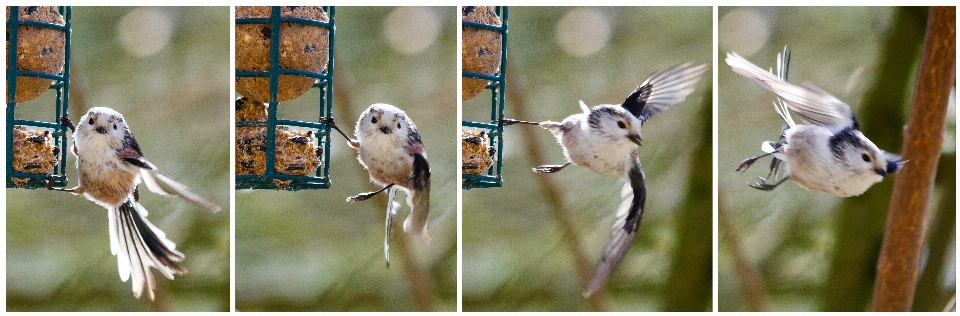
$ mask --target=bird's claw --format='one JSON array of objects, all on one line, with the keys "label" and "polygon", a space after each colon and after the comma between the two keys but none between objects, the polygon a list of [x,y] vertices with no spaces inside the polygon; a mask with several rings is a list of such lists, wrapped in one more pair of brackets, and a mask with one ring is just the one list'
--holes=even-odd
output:
[{"label": "bird's claw", "polygon": [[558,171],[562,169],[566,165],[544,165],[532,168],[533,171],[537,173],[553,173]]},{"label": "bird's claw", "polygon": [[53,186],[54,178],[51,174],[47,173],[46,175],[45,173],[45,182],[44,180],[45,185],[48,190],[55,190],[55,188]]},{"label": "bird's claw", "polygon": [[69,118],[65,117],[61,117],[60,120],[61,124],[65,126],[72,132],[76,131],[75,130],[75,126]]},{"label": "bird's claw", "polygon": [[772,190],[777,187],[778,184],[773,184],[769,183],[766,179],[762,177],[757,177],[760,181],[752,184],[748,183],[748,186],[759,190],[768,191]]},{"label": "bird's claw", "polygon": [[518,124],[534,125],[538,125],[541,123],[537,122],[526,121],[511,119],[503,119],[499,120],[493,122],[495,123],[499,123],[503,125],[504,126],[508,126]]},{"label": "bird's claw", "polygon": [[377,193],[371,192],[366,192],[368,193],[363,193],[348,197],[346,200],[348,202],[353,202],[364,201],[369,199],[376,195],[378,192]]}]

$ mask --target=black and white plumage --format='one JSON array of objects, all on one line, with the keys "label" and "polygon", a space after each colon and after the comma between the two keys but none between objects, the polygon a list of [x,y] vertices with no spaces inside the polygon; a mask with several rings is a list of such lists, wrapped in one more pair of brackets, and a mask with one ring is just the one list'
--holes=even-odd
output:
[{"label": "black and white plumage", "polygon": [[430,187],[430,170],[425,149],[415,124],[401,109],[388,104],[373,104],[362,113],[356,124],[355,131],[356,140],[349,140],[349,145],[358,150],[358,160],[368,170],[371,181],[383,187],[379,190],[350,197],[347,201],[363,201],[387,189],[388,194],[384,243],[384,252],[388,267],[390,260],[389,251],[392,222],[400,205],[393,200],[398,188],[407,193],[407,203],[411,208],[411,212],[403,224],[404,231],[411,235],[424,244],[428,244],[430,239],[427,229],[429,211]]},{"label": "black and white plumage", "polygon": [[625,180],[628,194],[618,214],[618,220],[611,237],[602,254],[602,260],[583,295],[590,296],[602,287],[625,255],[636,236],[644,206],[646,191],[644,177],[637,153],[642,137],[641,126],[653,116],[686,99],[694,90],[696,84],[707,69],[709,65],[689,62],[655,73],[646,79],[620,105],[604,104],[589,108],[580,100],[580,105],[583,112],[569,116],[561,122],[544,121],[537,124],[552,132],[563,148],[567,163],[560,165],[545,165],[534,168],[534,172],[543,173],[556,172],[571,164],[585,167],[599,174]]},{"label": "black and white plumage", "polygon": [[[117,256],[120,277],[123,282],[132,277],[132,289],[135,296],[140,297],[146,284],[150,300],[154,299],[155,280],[148,268],[153,267],[169,279],[173,279],[173,275],[186,273],[186,269],[176,264],[185,257],[175,249],[176,245],[166,237],[162,231],[147,220],[147,211],[139,202],[137,187],[142,178],[150,191],[167,196],[179,196],[211,212],[219,211],[220,207],[192,192],[185,186],[160,173],[154,165],[146,159],[122,115],[110,108],[96,107],[90,109],[73,129],[74,146],[73,151],[76,157],[79,176],[77,187],[70,189],[55,189],[84,195],[88,199],[106,208],[108,212],[111,253]],[[48,182],[48,189],[53,189]]]},{"label": "black and white plumage", "polygon": [[[785,170],[783,178],[773,183],[761,177],[758,182],[749,186],[762,190],[772,190],[789,178],[805,189],[823,192],[842,197],[857,196],[888,175],[897,172],[904,163],[899,156],[882,151],[860,131],[860,127],[850,106],[824,90],[810,83],[799,86],[787,82],[790,57],[790,51],[785,47],[783,52],[778,55],[778,68],[777,75],[762,69],[735,53],[728,53],[726,60],[734,72],[756,81],[762,87],[775,94],[778,99],[774,104],[775,110],[786,124],[778,142],[764,142],[761,147],[763,154],[744,160],[735,171],[742,172],[760,158],[770,155],[774,156],[769,176],[776,177],[785,161]],[[790,115],[791,111],[797,114],[803,124],[797,124]]]}]

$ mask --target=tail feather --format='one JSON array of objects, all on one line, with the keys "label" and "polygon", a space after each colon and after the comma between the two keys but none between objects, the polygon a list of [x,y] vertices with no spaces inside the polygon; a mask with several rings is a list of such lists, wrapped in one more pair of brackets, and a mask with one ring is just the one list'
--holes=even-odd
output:
[{"label": "tail feather", "polygon": [[623,196],[631,202],[629,204],[625,203],[621,204],[621,209],[617,211],[619,219],[616,223],[610,239],[603,252],[600,263],[596,269],[593,276],[586,289],[583,293],[584,297],[589,297],[605,285],[613,271],[618,267],[634,241],[637,234],[644,209],[646,194],[645,182],[642,168],[637,161],[629,171],[629,182],[626,186],[631,188],[633,192],[627,191]]},{"label": "tail feather", "polygon": [[430,175],[429,166],[425,158],[419,154],[414,154],[414,171],[410,178],[411,188],[408,192],[407,203],[411,208],[411,212],[405,221],[403,226],[405,232],[414,236],[423,244],[429,244],[430,238],[427,229],[428,219],[430,208]]},{"label": "tail feather", "polygon": [[149,222],[142,214],[145,210],[131,197],[118,207],[112,209],[110,213],[110,228],[111,250],[117,257],[121,280],[125,281],[132,276],[132,289],[135,296],[139,298],[142,294],[145,284],[151,301],[155,298],[154,291],[156,287],[155,279],[148,268],[153,267],[169,279],[173,279],[173,275],[187,273],[186,269],[176,264],[184,258],[183,254],[175,250],[175,244],[167,238],[163,232]]}]

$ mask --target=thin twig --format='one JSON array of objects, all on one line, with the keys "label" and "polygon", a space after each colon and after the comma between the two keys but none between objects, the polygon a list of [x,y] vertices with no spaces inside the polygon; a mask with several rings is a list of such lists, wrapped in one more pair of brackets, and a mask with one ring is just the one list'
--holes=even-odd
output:
[{"label": "thin twig", "polygon": [[740,283],[741,289],[751,311],[758,312],[767,310],[763,295],[764,291],[761,277],[755,266],[752,265],[746,257],[739,239],[736,233],[737,231],[731,222],[726,211],[726,205],[721,198],[718,202],[718,221],[719,231],[722,232],[722,240],[729,249],[730,254],[733,259],[734,270]]},{"label": "thin twig", "polygon": [[903,145],[903,159],[909,161],[899,173],[895,186],[878,267],[871,311],[909,311],[911,306],[918,276],[926,216],[932,191],[935,172],[943,140],[949,94],[954,82],[956,60],[955,7],[935,7],[930,9],[924,46],[921,58]]}]

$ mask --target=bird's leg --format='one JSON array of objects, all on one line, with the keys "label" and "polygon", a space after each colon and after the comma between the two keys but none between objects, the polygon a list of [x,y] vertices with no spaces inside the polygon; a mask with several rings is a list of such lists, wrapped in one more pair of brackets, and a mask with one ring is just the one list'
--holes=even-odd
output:
[{"label": "bird's leg", "polygon": [[60,120],[61,124],[65,125],[71,132],[74,132],[75,130],[75,126],[69,118],[65,117],[61,117]]},{"label": "bird's leg", "polygon": [[537,173],[553,173],[559,171],[572,163],[568,162],[562,165],[543,165],[536,167],[533,168],[533,171]]},{"label": "bird's leg", "polygon": [[394,184],[390,184],[376,191],[363,193],[352,196],[347,198],[348,203],[349,202],[364,201],[371,198],[376,195],[394,186]]},{"label": "bird's leg", "polygon": [[761,181],[756,183],[751,184],[747,184],[751,187],[759,190],[768,191],[772,190],[787,180],[787,177],[784,178],[777,182],[772,184],[770,183],[765,179],[761,177],[757,178]]},{"label": "bird's leg", "polygon": [[48,190],[69,192],[77,194],[74,189],[69,189],[57,188],[53,187],[54,177],[50,174],[46,174],[45,185]]},{"label": "bird's leg", "polygon": [[320,119],[320,123],[327,124],[329,125],[342,135],[342,136],[346,138],[348,142],[352,142],[353,140],[337,126],[333,117],[326,116],[328,117],[323,117]]},{"label": "bird's leg", "polygon": [[746,159],[742,161],[738,167],[734,172],[742,172],[746,170],[757,160],[772,154],[770,153],[765,153],[760,155],[749,158]]},{"label": "bird's leg", "polygon": [[775,157],[771,160],[770,171],[768,174],[767,178],[774,179],[776,179],[782,160],[779,159]]},{"label": "bird's leg", "polygon": [[539,125],[540,123],[538,122],[526,121],[511,119],[500,119],[502,120],[494,121],[494,123],[499,123],[503,125],[504,126],[508,126],[518,124],[535,125]]}]

